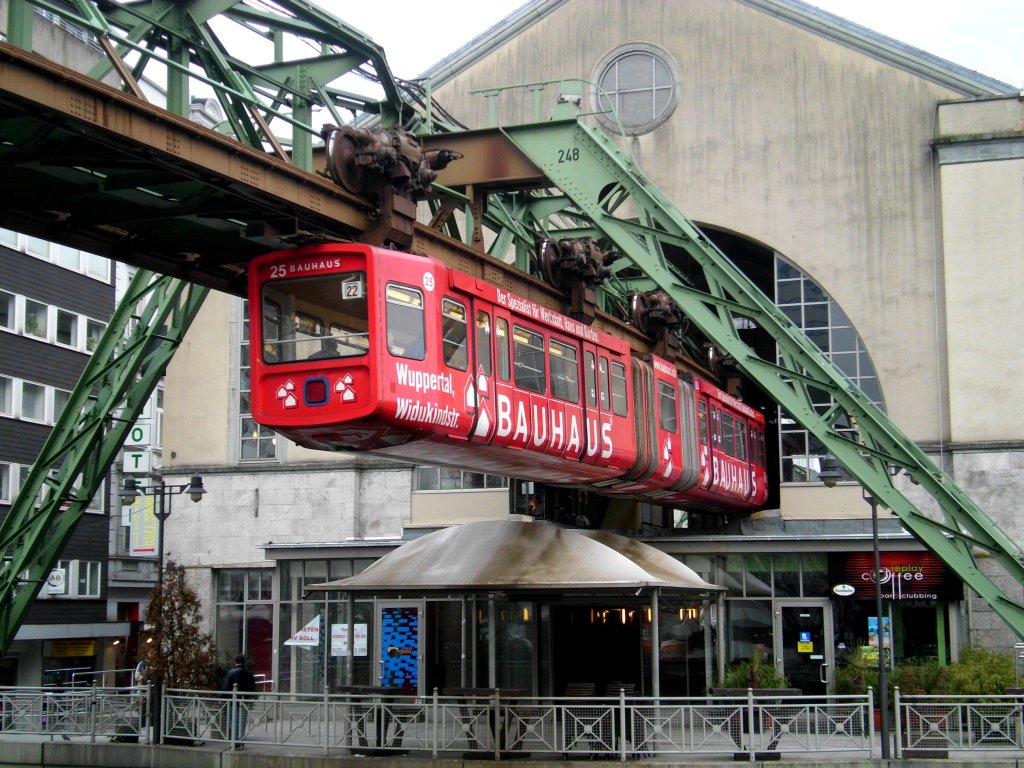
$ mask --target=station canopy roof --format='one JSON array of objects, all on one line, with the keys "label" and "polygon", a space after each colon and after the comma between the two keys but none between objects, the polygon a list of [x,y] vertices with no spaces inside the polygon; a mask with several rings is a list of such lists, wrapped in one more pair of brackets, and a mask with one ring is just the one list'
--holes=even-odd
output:
[{"label": "station canopy roof", "polygon": [[504,520],[463,524],[436,531],[400,546],[354,577],[305,587],[307,591],[338,591],[368,593],[509,592],[552,593],[581,592],[633,592],[655,588],[693,593],[719,591],[724,589],[704,581],[697,573],[666,553],[636,540],[603,531],[571,529],[534,521]]}]

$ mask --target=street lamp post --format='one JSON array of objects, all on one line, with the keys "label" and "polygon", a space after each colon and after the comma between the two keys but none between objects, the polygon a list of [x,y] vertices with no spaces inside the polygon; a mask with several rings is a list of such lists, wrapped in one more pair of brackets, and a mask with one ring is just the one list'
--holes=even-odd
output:
[{"label": "street lamp post", "polygon": [[[164,600],[164,585],[163,581],[164,561],[164,525],[172,510],[172,496],[187,492],[191,500],[198,503],[206,493],[201,475],[192,475],[188,484],[168,485],[159,477],[152,485],[139,485],[134,477],[129,476],[125,478],[121,495],[122,501],[129,505],[133,504],[139,495],[153,495],[156,502],[154,514],[159,523],[157,552],[158,562],[157,583],[162,604]],[[161,737],[162,679],[157,679],[154,694],[154,701],[150,702],[149,711],[153,729],[153,743],[160,743]],[[157,657],[162,660],[164,656],[163,622],[161,618],[155,628]]]},{"label": "street lamp post", "polygon": [[158,478],[153,485],[140,486],[132,475],[125,478],[121,498],[126,505],[134,504],[139,495],[153,495],[156,501],[154,515],[159,522],[158,533],[158,574],[157,583],[162,585],[164,553],[164,525],[172,510],[171,496],[187,492],[193,502],[198,503],[206,493],[201,475],[192,475],[188,484],[168,485]]},{"label": "street lamp post", "polygon": [[[881,576],[880,553],[878,524],[877,501],[873,495],[866,493],[862,486],[862,495],[871,507],[872,531],[872,539],[874,563],[875,607],[878,624],[877,634],[878,638],[878,675],[881,747],[881,758],[887,760],[890,756],[889,699],[888,690],[888,665],[884,651],[885,626],[881,590],[882,580]],[[839,468],[838,462],[829,455],[822,462],[819,478],[827,488],[835,487],[838,481],[847,477]]]}]

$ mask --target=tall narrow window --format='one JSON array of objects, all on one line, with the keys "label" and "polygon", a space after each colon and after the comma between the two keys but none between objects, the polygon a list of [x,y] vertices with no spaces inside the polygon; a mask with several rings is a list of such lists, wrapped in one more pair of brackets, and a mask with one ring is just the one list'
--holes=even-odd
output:
[{"label": "tall narrow window", "polygon": [[446,365],[458,370],[465,371],[468,366],[467,331],[466,309],[464,305],[447,298],[442,300],[442,341],[443,357]]},{"label": "tall narrow window", "polygon": [[658,403],[659,423],[662,429],[673,434],[678,434],[678,410],[676,406],[676,390],[670,383],[662,381],[658,381]]},{"label": "tall narrow window", "polygon": [[239,404],[240,426],[240,461],[265,461],[277,459],[277,435],[270,429],[257,423],[251,416],[250,350],[248,314],[248,302],[244,301],[242,311],[242,337],[239,353]]},{"label": "tall narrow window", "polygon": [[510,339],[507,319],[499,318],[496,324],[497,350],[498,362],[498,378],[502,381],[506,382],[510,380],[511,375],[510,348]]},{"label": "tall narrow window", "polygon": [[0,463],[0,503],[9,503],[13,500],[14,496],[12,485],[12,465],[5,463]]},{"label": "tall narrow window", "polygon": [[539,393],[545,393],[545,358],[543,342],[543,338],[540,334],[514,325],[513,330],[513,360],[515,385],[520,388]]},{"label": "tall narrow window", "polygon": [[106,329],[106,325],[97,321],[91,320],[86,320],[86,349],[91,352],[96,348]]},{"label": "tall narrow window", "polygon": [[0,328],[11,330],[15,329],[15,299],[14,295],[0,290]]},{"label": "tall narrow window", "polygon": [[40,422],[45,422],[45,387],[40,385],[27,382],[22,382],[21,412],[20,413],[22,419]]},{"label": "tall narrow window", "polygon": [[595,359],[594,353],[590,351],[585,351],[584,379],[586,391],[586,403],[588,407],[596,407],[597,401]]},{"label": "tall narrow window", "polygon": [[490,376],[492,372],[491,334],[490,315],[484,310],[477,311],[476,328],[476,348],[477,364],[479,368],[485,376]]},{"label": "tall narrow window", "polygon": [[25,304],[25,319],[24,330],[26,334],[42,339],[46,339],[48,334],[48,309],[47,305],[34,301],[26,299]]},{"label": "tall narrow window", "polygon": [[0,376],[0,415],[12,416],[14,412],[13,407],[14,381],[8,377]]},{"label": "tall narrow window", "polygon": [[56,338],[57,343],[67,346],[78,346],[78,315],[61,309],[57,309]]},{"label": "tall narrow window", "polygon": [[421,360],[425,359],[425,324],[423,295],[421,291],[411,287],[392,283],[386,287],[386,313],[388,350],[393,356]]},{"label": "tall narrow window", "polygon": [[573,403],[579,403],[579,375],[577,355],[577,349],[552,339],[549,344],[551,396]]},{"label": "tall narrow window", "polygon": [[627,412],[626,387],[626,375],[625,366],[621,363],[612,361],[611,366],[612,408],[613,413],[620,416],[625,416]]}]

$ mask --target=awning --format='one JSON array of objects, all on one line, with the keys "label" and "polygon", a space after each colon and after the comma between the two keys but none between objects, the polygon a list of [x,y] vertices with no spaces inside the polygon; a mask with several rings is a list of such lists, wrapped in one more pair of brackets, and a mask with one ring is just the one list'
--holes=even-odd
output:
[{"label": "awning", "polygon": [[641,542],[604,531],[576,530],[533,521],[505,520],[463,524],[437,531],[402,545],[354,577],[305,587],[306,591],[387,592],[418,593],[500,591],[513,592],[633,591],[654,588],[695,593],[724,590],[701,579],[697,573],[672,557]]}]

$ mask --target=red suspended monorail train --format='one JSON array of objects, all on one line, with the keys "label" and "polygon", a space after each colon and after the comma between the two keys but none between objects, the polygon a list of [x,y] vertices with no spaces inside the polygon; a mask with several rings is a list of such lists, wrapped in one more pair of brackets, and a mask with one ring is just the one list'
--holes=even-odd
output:
[{"label": "red suspended monorail train", "polygon": [[270,253],[252,260],[249,270],[251,411],[255,420],[304,447],[335,451],[366,451],[422,464],[441,465],[683,506],[740,510],[760,507],[767,497],[763,415],[701,378],[681,372],[662,358],[635,359],[626,342],[426,257],[359,244],[326,244]]}]

